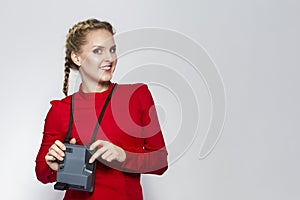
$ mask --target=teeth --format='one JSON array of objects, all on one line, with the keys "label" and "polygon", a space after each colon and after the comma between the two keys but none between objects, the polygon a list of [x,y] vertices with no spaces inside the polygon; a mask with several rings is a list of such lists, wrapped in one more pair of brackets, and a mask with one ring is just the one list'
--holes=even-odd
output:
[{"label": "teeth", "polygon": [[104,66],[100,68],[103,70],[107,70],[111,69],[111,66]]}]

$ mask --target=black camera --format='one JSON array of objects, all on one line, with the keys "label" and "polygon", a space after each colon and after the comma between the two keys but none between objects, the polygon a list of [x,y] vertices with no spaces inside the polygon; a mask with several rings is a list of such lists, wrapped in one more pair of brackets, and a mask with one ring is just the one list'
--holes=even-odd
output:
[{"label": "black camera", "polygon": [[54,186],[55,189],[62,190],[71,189],[84,191],[93,192],[94,187],[95,173],[96,165],[96,161],[92,163],[89,163],[89,160],[93,152],[88,150],[87,147],[79,145],[69,144],[65,143],[66,148],[65,152],[65,156],[63,161],[59,162],[59,165],[57,173],[57,179],[56,177],[57,182]]}]

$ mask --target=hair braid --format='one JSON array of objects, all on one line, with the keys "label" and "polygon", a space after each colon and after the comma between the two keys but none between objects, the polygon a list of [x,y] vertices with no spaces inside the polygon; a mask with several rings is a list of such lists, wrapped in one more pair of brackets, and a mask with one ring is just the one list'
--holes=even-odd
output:
[{"label": "hair braid", "polygon": [[111,24],[105,21],[100,21],[96,19],[89,19],[84,21],[79,22],[69,29],[69,31],[67,35],[65,48],[66,48],[65,62],[65,66],[64,73],[65,73],[63,87],[63,92],[66,96],[68,95],[69,81],[69,75],[71,70],[70,69],[78,70],[79,66],[74,63],[71,58],[71,53],[73,52],[77,53],[80,52],[80,47],[87,43],[86,38],[87,35],[90,31],[100,29],[104,29],[108,31],[112,34],[114,35],[114,33],[115,33]]},{"label": "hair braid", "polygon": [[68,95],[69,83],[69,79],[70,69],[69,62],[67,56],[65,58],[65,65],[64,74],[65,72],[63,87],[63,92],[65,95],[66,96]]}]

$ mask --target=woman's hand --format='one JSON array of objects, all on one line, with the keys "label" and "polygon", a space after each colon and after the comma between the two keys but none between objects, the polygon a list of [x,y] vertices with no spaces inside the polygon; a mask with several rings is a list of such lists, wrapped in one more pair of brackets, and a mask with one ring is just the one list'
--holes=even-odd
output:
[{"label": "woman's hand", "polygon": [[100,155],[103,160],[110,162],[114,160],[116,160],[119,162],[124,162],[126,158],[126,154],[124,150],[122,148],[115,145],[107,141],[101,140],[97,140],[90,146],[90,150],[94,150],[95,149],[99,146],[101,146],[92,156],[89,161],[91,163],[95,161]]},{"label": "woman's hand", "polygon": [[[58,140],[56,140],[53,145],[52,144],[48,151],[48,152],[45,157],[46,162],[51,169],[55,171],[59,170],[58,169],[58,164],[57,160],[62,161],[63,161],[65,155],[64,152],[66,149],[65,145],[60,141]],[[70,140],[70,144],[74,144],[76,143],[76,139],[74,138]]]}]

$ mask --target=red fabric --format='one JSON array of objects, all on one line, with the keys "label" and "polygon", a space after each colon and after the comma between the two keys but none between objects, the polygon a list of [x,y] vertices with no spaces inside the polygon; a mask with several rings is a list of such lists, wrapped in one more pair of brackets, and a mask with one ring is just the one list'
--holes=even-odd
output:
[{"label": "red fabric", "polygon": [[[64,199],[103,199],[126,200],[142,200],[142,189],[140,183],[140,173],[148,173],[160,175],[164,173],[168,168],[167,159],[167,153],[163,137],[160,128],[151,94],[145,84],[139,84],[125,85],[119,84],[106,110],[97,135],[97,139],[107,140],[123,148],[126,152],[126,160],[122,163],[115,161],[109,163],[102,161],[98,161],[96,173],[95,188],[93,193],[70,190],[67,191]],[[70,116],[70,108],[71,98],[69,96],[63,99],[51,101],[52,106],[47,115],[45,122],[42,143],[36,159],[36,167],[35,169],[37,177],[42,183],[56,182],[56,172],[52,172],[46,163],[44,158],[48,150],[55,140],[64,141],[68,128]],[[74,115],[74,120],[72,129],[71,138],[76,138],[77,144],[86,144],[90,143],[92,135],[97,119],[105,100],[112,88],[113,83],[110,83],[110,87],[107,91],[100,93],[84,93],[81,89],[75,94]]]}]

